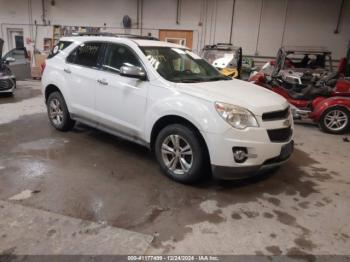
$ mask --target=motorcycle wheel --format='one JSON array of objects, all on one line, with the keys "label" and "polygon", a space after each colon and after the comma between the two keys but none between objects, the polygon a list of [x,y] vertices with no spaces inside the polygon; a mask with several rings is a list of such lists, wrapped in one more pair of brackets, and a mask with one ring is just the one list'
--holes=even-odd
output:
[{"label": "motorcycle wheel", "polygon": [[328,109],[321,115],[320,120],[320,127],[324,132],[334,134],[340,134],[344,133],[350,129],[350,114],[349,110],[343,107],[333,107]]}]

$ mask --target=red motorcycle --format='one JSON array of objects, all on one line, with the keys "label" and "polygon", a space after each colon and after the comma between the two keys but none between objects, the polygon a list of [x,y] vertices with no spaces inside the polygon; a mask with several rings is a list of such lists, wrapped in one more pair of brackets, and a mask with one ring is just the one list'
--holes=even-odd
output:
[{"label": "red motorcycle", "polygon": [[[350,63],[349,59],[342,59],[337,72],[332,72],[332,65],[331,52],[327,49],[323,47],[281,47],[277,53],[276,60],[266,63],[262,68],[260,72],[251,75],[249,81],[269,89],[281,95],[287,99],[291,106],[294,118],[298,120],[311,120],[319,124],[322,130],[329,133],[338,134],[346,132],[350,129],[350,78],[344,78],[347,74],[345,69],[350,67]],[[350,57],[350,50],[348,56]]]},{"label": "red motorcycle", "polygon": [[336,77],[328,81],[333,81],[333,86],[328,84],[327,82],[315,84],[303,85],[295,85],[285,82],[277,77],[267,81],[265,75],[259,72],[249,79],[254,83],[269,89],[279,94],[287,99],[291,106],[294,119],[299,120],[311,120],[319,124],[322,130],[329,133],[338,134],[346,132],[350,129],[350,81],[344,78],[336,79]]}]

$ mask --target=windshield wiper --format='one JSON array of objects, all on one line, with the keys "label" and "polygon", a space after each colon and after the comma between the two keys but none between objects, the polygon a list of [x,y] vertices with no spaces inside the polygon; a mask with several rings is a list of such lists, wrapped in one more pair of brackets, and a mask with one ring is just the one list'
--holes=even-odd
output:
[{"label": "windshield wiper", "polygon": [[181,79],[179,80],[178,81],[178,82],[185,83],[197,83],[203,81],[203,79]]},{"label": "windshield wiper", "polygon": [[232,80],[232,78],[227,76],[214,76],[216,77],[212,77],[205,80],[211,81],[215,81],[226,80]]}]

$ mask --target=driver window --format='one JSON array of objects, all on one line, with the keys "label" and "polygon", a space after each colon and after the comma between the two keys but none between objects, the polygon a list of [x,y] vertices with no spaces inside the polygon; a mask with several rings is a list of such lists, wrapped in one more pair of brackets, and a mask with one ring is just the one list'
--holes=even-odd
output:
[{"label": "driver window", "polygon": [[102,69],[108,71],[116,73],[120,73],[120,67],[124,65],[129,66],[135,66],[142,67],[140,62],[137,56],[127,47],[123,45],[117,44],[109,44],[107,48],[106,56],[102,65]]}]

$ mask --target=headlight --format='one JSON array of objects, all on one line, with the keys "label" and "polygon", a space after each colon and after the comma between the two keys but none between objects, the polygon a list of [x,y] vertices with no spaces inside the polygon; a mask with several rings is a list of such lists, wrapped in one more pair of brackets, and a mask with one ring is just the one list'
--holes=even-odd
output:
[{"label": "headlight", "polygon": [[5,75],[0,75],[0,79],[4,80],[13,78],[13,76]]},{"label": "headlight", "polygon": [[248,110],[242,107],[220,102],[215,102],[215,106],[216,110],[222,118],[235,128],[240,129],[244,129],[248,127],[257,127],[259,126],[257,121],[254,115]]}]

